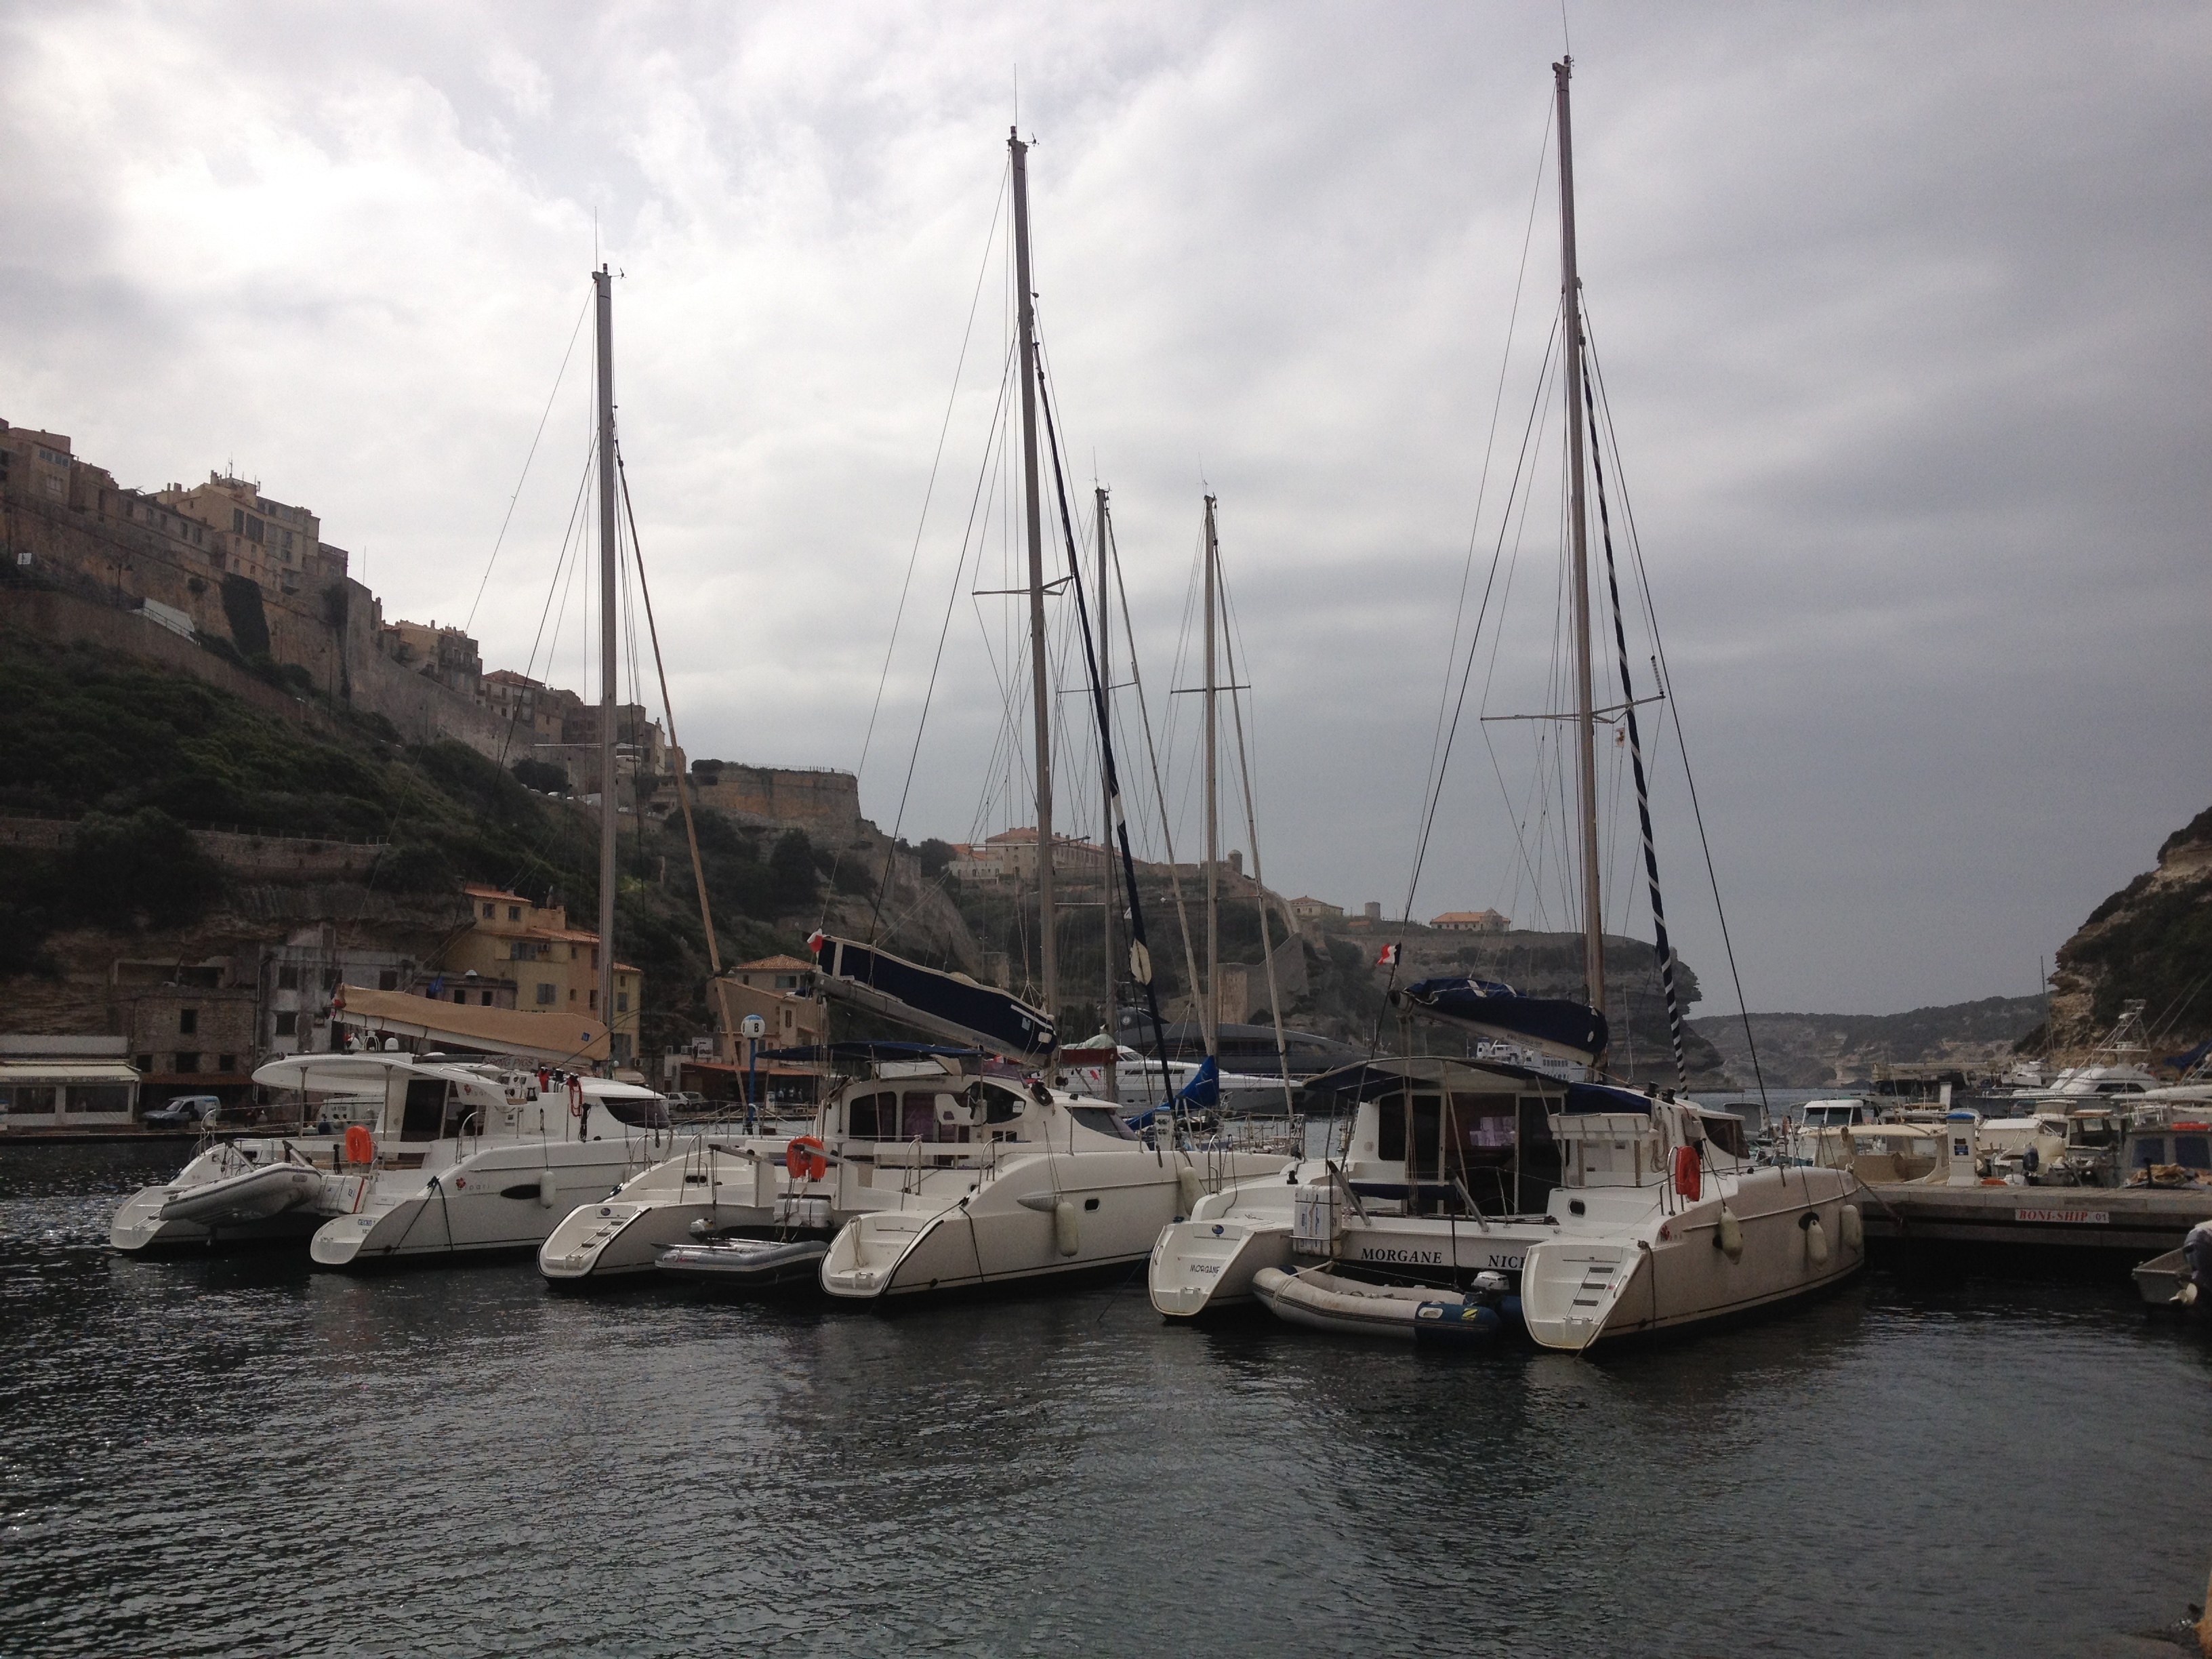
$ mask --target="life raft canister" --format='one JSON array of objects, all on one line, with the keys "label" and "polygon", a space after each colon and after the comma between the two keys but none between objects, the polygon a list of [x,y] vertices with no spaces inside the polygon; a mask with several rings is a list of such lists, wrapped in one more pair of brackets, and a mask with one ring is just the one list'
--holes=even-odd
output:
[{"label": "life raft canister", "polygon": [[374,1139],[369,1130],[361,1124],[353,1124],[347,1127],[343,1139],[344,1157],[347,1164],[365,1166],[374,1163],[375,1153]]},{"label": "life raft canister", "polygon": [[1674,1148],[1673,1181],[1676,1194],[1693,1202],[1700,1198],[1702,1188],[1701,1161],[1698,1147],[1686,1144]]},{"label": "life raft canister", "polygon": [[811,1136],[793,1138],[787,1145],[785,1160],[787,1173],[793,1180],[819,1180],[827,1173],[827,1159],[822,1156],[823,1144],[819,1139]]}]

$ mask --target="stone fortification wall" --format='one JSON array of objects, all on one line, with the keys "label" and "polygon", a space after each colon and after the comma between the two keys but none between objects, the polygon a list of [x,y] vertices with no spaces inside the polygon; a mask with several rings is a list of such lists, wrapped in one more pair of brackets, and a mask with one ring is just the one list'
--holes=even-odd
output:
[{"label": "stone fortification wall", "polygon": [[[289,882],[356,879],[366,877],[386,848],[386,844],[256,835],[233,831],[193,829],[195,844],[227,871],[248,879]],[[76,829],[73,821],[0,816],[0,846],[57,849],[68,846]]]},{"label": "stone fortification wall", "polygon": [[510,762],[530,750],[532,736],[478,701],[383,654],[380,605],[364,586],[347,577],[288,595],[223,579],[173,540],[143,526],[97,514],[10,497],[0,533],[9,553],[9,572],[45,585],[0,592],[8,620],[30,631],[61,640],[82,640],[222,685],[271,712],[300,714],[299,701],[136,610],[147,599],[187,617],[198,639],[222,641],[244,658],[264,651],[276,664],[297,665],[331,701],[387,718],[408,743],[452,738],[488,756]]},{"label": "stone fortification wall", "polygon": [[726,813],[741,822],[771,827],[799,827],[820,843],[842,844],[858,832],[860,814],[855,775],[830,769],[770,768],[704,761],[695,765],[690,779],[696,803]]}]

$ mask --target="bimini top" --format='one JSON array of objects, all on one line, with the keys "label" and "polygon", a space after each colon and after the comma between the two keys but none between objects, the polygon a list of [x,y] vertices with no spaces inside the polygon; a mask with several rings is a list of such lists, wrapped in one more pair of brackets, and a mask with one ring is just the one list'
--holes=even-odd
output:
[{"label": "bimini top", "polygon": [[1614,1085],[1561,1080],[1531,1068],[1504,1062],[1443,1056],[1383,1057],[1342,1067],[1307,1081],[1305,1088],[1340,1104],[1371,1099],[1414,1084],[1449,1089],[1456,1082],[1471,1088],[1496,1087],[1489,1079],[1503,1079],[1538,1086],[1547,1093],[1564,1088],[1565,1098],[1554,1109],[1555,1115],[1626,1112],[1649,1115],[1652,1102],[1638,1091]]}]

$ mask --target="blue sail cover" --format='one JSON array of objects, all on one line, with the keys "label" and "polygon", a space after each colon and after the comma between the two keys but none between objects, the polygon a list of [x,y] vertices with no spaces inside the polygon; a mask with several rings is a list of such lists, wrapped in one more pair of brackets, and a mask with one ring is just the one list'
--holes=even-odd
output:
[{"label": "blue sail cover", "polygon": [[1044,1013],[1001,989],[981,985],[963,975],[931,969],[872,946],[818,933],[808,941],[816,954],[820,988],[823,993],[941,1037],[976,1045],[1015,1060],[1046,1060],[1057,1046],[1054,1027]]},{"label": "blue sail cover", "polygon": [[1576,1000],[1524,996],[1504,983],[1466,977],[1426,979],[1392,993],[1392,998],[1418,1012],[1504,1040],[1522,1043],[1564,1057],[1590,1060],[1607,1048],[1610,1032],[1603,1012]]}]

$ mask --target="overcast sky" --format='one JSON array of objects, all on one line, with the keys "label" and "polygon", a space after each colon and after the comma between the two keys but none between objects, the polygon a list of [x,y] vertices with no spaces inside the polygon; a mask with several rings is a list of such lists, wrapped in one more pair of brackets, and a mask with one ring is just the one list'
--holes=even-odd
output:
[{"label": "overcast sky", "polygon": [[[80,453],[145,488],[228,465],[319,514],[393,617],[471,623],[490,665],[529,665],[586,450],[588,331],[555,396],[597,246],[614,266],[623,439],[684,744],[694,756],[852,769],[859,760],[939,439],[945,449],[862,787],[864,811],[891,828],[979,476],[989,532],[973,537],[901,830],[958,839],[1032,819],[1005,800],[1002,605],[1006,496],[988,437],[1008,330],[1001,191],[1010,121],[1030,137],[1037,291],[1077,485],[1109,484],[1143,661],[1188,857],[1191,699],[1170,708],[1204,490],[1214,491],[1251,692],[1261,845],[1271,886],[1402,905],[1471,536],[1480,590],[1559,280],[1548,172],[1523,263],[1563,22],[1557,5],[950,6],[9,4],[0,13],[0,416],[70,434]],[[2208,301],[2212,296],[2212,11],[2200,5],[1571,5],[1583,275],[1642,544],[1751,1006],[1866,1013],[2036,988],[2038,962],[2212,797]],[[1558,439],[1540,453],[1487,701],[1478,674],[1413,908],[1534,908],[1514,822],[1528,810],[1528,722],[1478,726],[1475,715],[1539,711],[1556,639]],[[1654,760],[1670,913],[1713,1012],[1731,1001],[1674,756]],[[570,597],[550,672],[582,685],[581,611]],[[488,585],[486,567],[550,397],[553,410]],[[1609,870],[1629,874],[1633,817],[1608,816]],[[1504,432],[1476,524],[1494,399]]]}]

